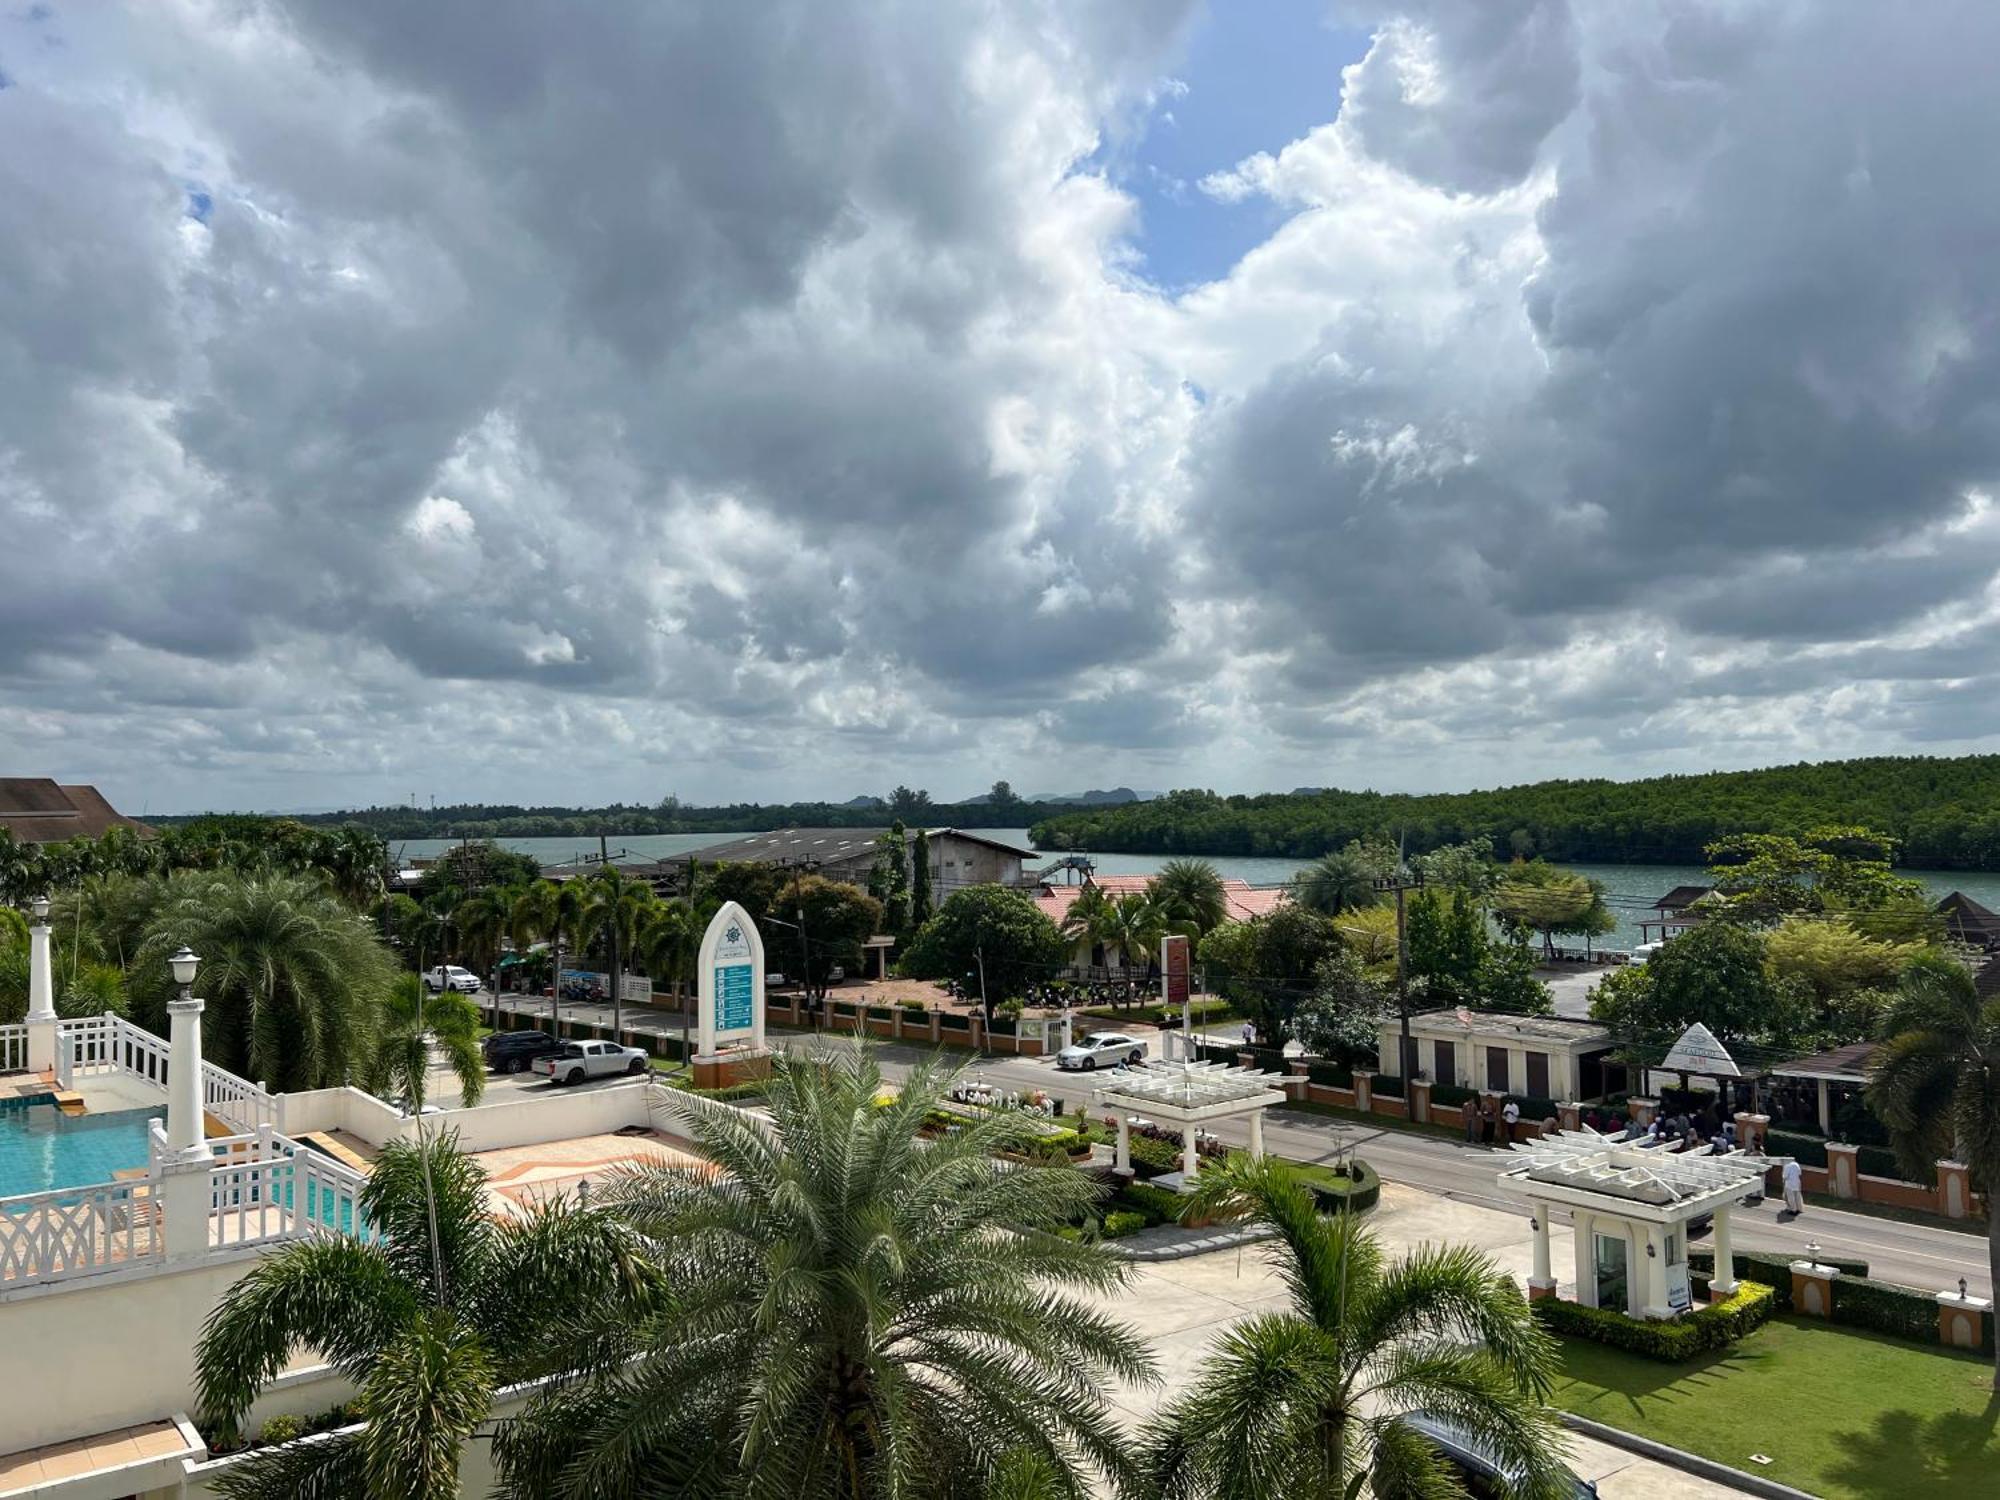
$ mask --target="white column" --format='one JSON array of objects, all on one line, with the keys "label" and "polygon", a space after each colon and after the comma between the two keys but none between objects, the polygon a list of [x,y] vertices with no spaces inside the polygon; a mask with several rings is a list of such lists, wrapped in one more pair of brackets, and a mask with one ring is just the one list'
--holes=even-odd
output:
[{"label": "white column", "polygon": [[1248,1119],[1249,1129],[1249,1154],[1254,1159],[1260,1159],[1264,1156],[1263,1123],[1263,1111],[1261,1107],[1250,1112]]},{"label": "white column", "polygon": [[1548,1204],[1533,1204],[1534,1228],[1533,1275],[1529,1283],[1530,1290],[1553,1291],[1556,1284],[1553,1276],[1549,1222],[1550,1210]]},{"label": "white column", "polygon": [[1117,1173],[1123,1176],[1132,1176],[1129,1153],[1130,1127],[1129,1118],[1121,1109],[1116,1116],[1116,1143],[1114,1168]]},{"label": "white column", "polygon": [[1191,1182],[1196,1178],[1198,1171],[1198,1154],[1196,1145],[1198,1129],[1194,1123],[1190,1122],[1183,1126],[1183,1173],[1186,1180]]},{"label": "white column", "polygon": [[170,1002],[167,1008],[170,1021],[170,1046],[167,1131],[169,1155],[185,1160],[205,1159],[207,1155],[203,1119],[201,1023],[204,1001],[190,996]]},{"label": "white column", "polygon": [[53,1070],[56,1064],[57,1017],[54,1009],[50,930],[47,920],[48,898],[39,896],[32,904],[34,920],[30,928],[30,970],[28,1008],[25,1018],[28,1028],[28,1068],[35,1073]]},{"label": "white column", "polygon": [[1594,1221],[1589,1214],[1572,1210],[1573,1247],[1578,1302],[1586,1306],[1597,1306],[1594,1241]]},{"label": "white column", "polygon": [[1718,1298],[1733,1294],[1737,1290],[1738,1284],[1733,1272],[1733,1254],[1731,1234],[1731,1210],[1727,1207],[1721,1207],[1714,1212],[1712,1245],[1715,1258],[1714,1275],[1711,1285],[1711,1296]]},{"label": "white column", "polygon": [[1830,1112],[1830,1090],[1828,1081],[1824,1078],[1817,1080],[1818,1118],[1821,1134],[1831,1137]]},{"label": "white column", "polygon": [[1639,1264],[1643,1280],[1634,1285],[1635,1294],[1643,1286],[1643,1296],[1638,1309],[1638,1316],[1658,1320],[1672,1317],[1672,1311],[1667,1302],[1665,1249],[1663,1235],[1659,1226],[1649,1224],[1644,1227],[1644,1244]]}]

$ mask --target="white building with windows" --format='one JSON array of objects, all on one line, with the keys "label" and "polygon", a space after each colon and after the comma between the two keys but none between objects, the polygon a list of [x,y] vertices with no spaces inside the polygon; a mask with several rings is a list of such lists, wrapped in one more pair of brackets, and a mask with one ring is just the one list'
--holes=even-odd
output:
[{"label": "white building with windows", "polygon": [[1552,1214],[1565,1212],[1572,1221],[1575,1299],[1583,1305],[1621,1311],[1635,1318],[1668,1319],[1688,1311],[1692,1304],[1687,1257],[1689,1228],[1693,1221],[1712,1216],[1715,1275],[1711,1290],[1719,1298],[1735,1291],[1731,1222],[1733,1208],[1748,1194],[1760,1193],[1771,1160],[1734,1151],[1724,1155],[1673,1151],[1663,1146],[1619,1142],[1585,1129],[1513,1144],[1509,1165],[1499,1173],[1500,1188],[1527,1203],[1534,1226],[1534,1271],[1528,1286],[1530,1299],[1556,1296],[1558,1285],[1552,1262],[1550,1227]]},{"label": "white building with windows", "polygon": [[[1609,1061],[1614,1045],[1609,1029],[1595,1022],[1554,1017],[1502,1014],[1458,1008],[1427,1011],[1410,1017],[1409,1030],[1415,1056],[1415,1075],[1438,1084],[1534,1098],[1573,1102],[1596,1100],[1607,1094],[1607,1067],[1614,1085],[1623,1079],[1624,1069]],[[1401,1018],[1389,1016],[1380,1023],[1379,1072],[1390,1077],[1402,1075]]]}]

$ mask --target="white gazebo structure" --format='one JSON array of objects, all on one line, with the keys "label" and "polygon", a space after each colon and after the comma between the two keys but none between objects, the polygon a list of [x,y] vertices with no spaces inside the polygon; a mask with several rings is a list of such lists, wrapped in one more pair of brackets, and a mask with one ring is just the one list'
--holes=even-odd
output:
[{"label": "white gazebo structure", "polygon": [[1498,1175],[1501,1189],[1528,1201],[1535,1234],[1531,1300],[1554,1295],[1549,1223],[1552,1210],[1567,1210],[1574,1225],[1575,1282],[1578,1302],[1652,1320],[1676,1317],[1692,1306],[1687,1264],[1687,1231],[1690,1220],[1713,1216],[1715,1269],[1712,1290],[1719,1297],[1735,1292],[1730,1210],[1745,1195],[1759,1191],[1773,1159],[1735,1151],[1719,1156],[1616,1141],[1590,1130],[1568,1131],[1513,1145],[1511,1164]]},{"label": "white gazebo structure", "polygon": [[[1117,1133],[1115,1169],[1122,1175],[1131,1175],[1129,1148],[1131,1116],[1142,1115],[1179,1125],[1183,1140],[1183,1168],[1178,1186],[1192,1185],[1198,1173],[1197,1141],[1200,1129],[1222,1119],[1242,1116],[1248,1119],[1250,1155],[1263,1156],[1262,1111],[1286,1101],[1284,1076],[1211,1062],[1172,1060],[1125,1072],[1097,1088],[1093,1096],[1095,1104],[1114,1113]],[[1160,1180],[1163,1185],[1175,1185],[1171,1175]]]}]

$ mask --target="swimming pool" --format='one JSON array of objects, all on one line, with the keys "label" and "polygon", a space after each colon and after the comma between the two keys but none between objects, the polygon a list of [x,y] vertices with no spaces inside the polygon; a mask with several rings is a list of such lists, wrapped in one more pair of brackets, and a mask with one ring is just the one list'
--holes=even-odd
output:
[{"label": "swimming pool", "polygon": [[0,1197],[109,1182],[116,1171],[145,1166],[149,1158],[148,1136],[151,1120],[165,1117],[164,1107],[65,1117],[56,1107],[51,1096],[0,1100]]}]

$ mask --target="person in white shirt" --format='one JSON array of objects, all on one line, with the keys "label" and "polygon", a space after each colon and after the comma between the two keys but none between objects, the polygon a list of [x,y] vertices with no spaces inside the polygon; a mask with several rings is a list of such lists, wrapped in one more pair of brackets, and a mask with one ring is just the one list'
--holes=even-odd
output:
[{"label": "person in white shirt", "polygon": [[1504,1124],[1503,1140],[1510,1143],[1513,1141],[1516,1127],[1520,1118],[1520,1110],[1518,1104],[1509,1098],[1501,1111]]},{"label": "person in white shirt", "polygon": [[1802,1172],[1796,1159],[1787,1159],[1782,1170],[1783,1195],[1786,1211],[1795,1216],[1803,1213]]}]

